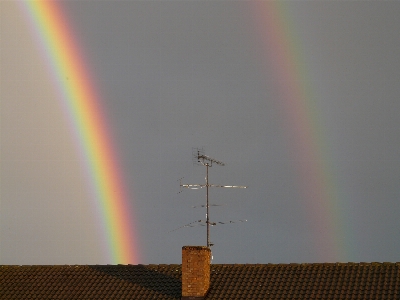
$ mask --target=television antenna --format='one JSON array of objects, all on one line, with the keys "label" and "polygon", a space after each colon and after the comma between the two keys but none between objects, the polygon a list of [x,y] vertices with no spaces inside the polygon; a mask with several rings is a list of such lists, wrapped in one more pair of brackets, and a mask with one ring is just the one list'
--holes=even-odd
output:
[{"label": "television antenna", "polygon": [[[204,221],[200,220],[190,223],[179,228],[178,229],[185,227],[192,227],[198,224],[207,226],[207,247],[214,246],[210,241],[210,225],[213,226],[218,224],[214,222],[210,222],[209,217],[209,187],[232,188],[247,188],[247,186],[231,185],[217,185],[209,183],[209,168],[214,164],[222,166],[226,165],[222,162],[205,155],[203,148],[192,148],[193,162],[206,167],[205,184],[182,184],[182,177],[180,180],[180,185],[181,191],[178,193],[182,192],[182,188],[197,189],[206,187],[206,220]],[[240,220],[238,221],[218,222],[219,224],[223,224],[239,222],[244,222],[248,220]],[[215,206],[214,204],[210,206]]]}]

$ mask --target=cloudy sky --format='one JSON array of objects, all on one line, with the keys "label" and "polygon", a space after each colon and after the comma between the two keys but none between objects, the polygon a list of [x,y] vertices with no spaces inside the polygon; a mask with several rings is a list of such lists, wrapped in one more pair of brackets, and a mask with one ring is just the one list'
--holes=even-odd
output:
[{"label": "cloudy sky", "polygon": [[[59,4],[90,69],[118,151],[118,158],[129,193],[138,238],[136,247],[142,264],[180,263],[182,245],[205,245],[206,227],[174,229],[205,217],[205,208],[192,208],[205,203],[205,191],[184,189],[180,194],[179,182],[204,184],[205,167],[192,164],[192,147],[202,147],[207,155],[224,162],[225,166],[212,165],[209,183],[228,185],[247,185],[248,189],[210,189],[210,203],[223,205],[211,208],[210,217],[213,222],[247,219],[247,222],[211,227],[214,263],[267,263],[361,261],[399,261],[400,163],[400,1],[293,1],[271,2],[236,1],[66,1]],[[46,61],[25,13],[15,1],[0,1],[0,87],[1,115],[0,264],[103,264],[112,261],[105,253],[106,238],[100,229],[102,221],[96,211],[96,202],[91,199],[81,162]]]}]

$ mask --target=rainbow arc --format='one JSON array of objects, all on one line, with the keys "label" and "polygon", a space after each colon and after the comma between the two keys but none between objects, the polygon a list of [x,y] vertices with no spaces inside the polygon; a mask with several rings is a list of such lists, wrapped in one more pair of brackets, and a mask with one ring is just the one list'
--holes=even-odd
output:
[{"label": "rainbow arc", "polygon": [[88,186],[99,208],[101,216],[103,232],[106,236],[109,259],[114,263],[131,264],[138,263],[138,253],[135,229],[129,196],[123,181],[122,174],[117,157],[115,146],[100,100],[90,69],[87,64],[78,39],[75,33],[71,30],[67,17],[64,13],[60,2],[54,1],[23,1],[20,5],[27,14],[39,44],[39,48],[43,50],[43,56],[52,75],[53,82],[60,96],[61,105],[67,117],[71,131],[75,139],[77,148],[88,179]]}]

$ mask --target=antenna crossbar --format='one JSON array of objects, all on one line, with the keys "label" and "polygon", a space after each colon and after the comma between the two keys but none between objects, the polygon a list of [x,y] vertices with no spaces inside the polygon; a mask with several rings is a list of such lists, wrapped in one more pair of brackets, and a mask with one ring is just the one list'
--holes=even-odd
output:
[{"label": "antenna crossbar", "polygon": [[214,187],[231,188],[247,188],[247,186],[241,186],[221,185],[217,185],[211,184],[207,185],[203,184],[181,184],[180,186],[184,188],[194,189],[206,187]]},{"label": "antenna crossbar", "polygon": [[[188,227],[205,226],[207,222],[203,220],[196,220],[198,221],[194,221],[187,224],[179,227],[169,232],[173,232],[178,230],[182,228]],[[210,227],[211,226],[215,226],[219,224],[223,224],[223,225],[235,223],[247,222],[246,218],[242,220],[232,220],[224,222],[209,222]]]},{"label": "antenna crossbar", "polygon": [[219,164],[217,165],[225,166],[225,163],[222,162],[207,156],[202,154],[199,154],[197,158],[198,158],[198,161],[202,163],[204,165],[208,162],[210,165],[210,167],[212,163]]}]

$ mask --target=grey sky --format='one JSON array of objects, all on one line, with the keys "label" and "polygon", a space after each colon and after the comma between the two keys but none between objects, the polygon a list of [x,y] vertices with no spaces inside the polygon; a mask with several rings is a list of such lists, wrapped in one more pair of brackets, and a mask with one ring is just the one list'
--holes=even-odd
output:
[{"label": "grey sky", "polygon": [[[180,263],[181,245],[205,245],[205,227],[185,228],[169,233],[173,229],[204,217],[204,209],[191,207],[204,204],[205,192],[186,190],[179,194],[179,178],[184,177],[184,183],[203,183],[205,168],[192,165],[191,147],[203,147],[208,155],[226,163],[225,167],[213,166],[210,170],[210,181],[216,184],[249,185],[247,190],[210,190],[211,202],[225,205],[211,208],[211,220],[218,221],[245,219],[249,222],[211,228],[214,263],[273,263],[335,261],[399,261],[400,161],[400,38],[399,1],[284,1],[285,21],[289,25],[306,71],[299,80],[309,81],[323,143],[322,151],[334,196],[327,200],[332,209],[326,216],[335,224],[335,228],[319,228],[301,191],[301,179],[291,152],[295,149],[286,129],[279,94],[275,86],[276,73],[267,67],[270,63],[250,2],[245,1],[69,1],[62,5],[86,55],[88,64],[93,72],[121,157],[125,179],[130,189],[138,229],[142,263]],[[1,157],[0,264],[83,264],[110,263],[104,253],[104,238],[99,230],[93,203],[87,199],[85,181],[71,136],[47,70],[22,13],[14,2],[2,1],[0,5],[1,20],[0,43]],[[334,241],[340,253],[333,257],[328,255],[327,241]]]}]

